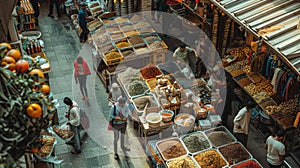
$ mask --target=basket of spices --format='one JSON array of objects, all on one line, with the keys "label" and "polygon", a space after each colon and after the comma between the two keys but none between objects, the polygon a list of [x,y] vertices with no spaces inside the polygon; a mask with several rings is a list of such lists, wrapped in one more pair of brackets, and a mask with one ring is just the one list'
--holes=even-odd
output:
[{"label": "basket of spices", "polygon": [[237,163],[241,163],[239,162],[247,160],[253,157],[251,155],[247,150],[241,143],[237,142],[236,143],[230,144],[223,146],[218,149],[223,156],[227,161],[229,164],[230,165],[236,164]]},{"label": "basket of spices", "polygon": [[263,168],[263,167],[258,161],[254,159],[249,159],[251,160],[247,160],[240,163],[236,164],[230,167],[233,168]]},{"label": "basket of spices", "polygon": [[106,65],[110,66],[115,65],[120,63],[124,58],[118,51],[114,51],[106,53],[105,53],[103,57],[105,59],[103,59],[106,64]]},{"label": "basket of spices", "polygon": [[184,156],[187,156],[187,151],[179,138],[169,138],[171,139],[167,139],[160,141],[157,142],[156,145],[157,148],[165,161],[169,161],[176,158]]},{"label": "basket of spices", "polygon": [[198,168],[197,164],[191,156],[182,156],[184,157],[177,158],[167,162],[167,167],[170,168]]},{"label": "basket of spices", "polygon": [[199,132],[196,132],[188,134],[182,136],[181,139],[183,142],[185,146],[188,150],[190,154],[194,154],[201,151],[212,148],[212,147],[207,138],[202,132],[198,131]]},{"label": "basket of spices", "polygon": [[204,131],[205,134],[208,138],[211,143],[214,147],[218,147],[235,142],[236,142],[236,140],[234,136],[223,126],[219,126],[219,127],[214,128]]},{"label": "basket of spices", "polygon": [[227,166],[228,165],[227,163],[220,153],[215,149],[210,149],[194,154],[193,156],[194,158],[201,168],[222,168]]}]

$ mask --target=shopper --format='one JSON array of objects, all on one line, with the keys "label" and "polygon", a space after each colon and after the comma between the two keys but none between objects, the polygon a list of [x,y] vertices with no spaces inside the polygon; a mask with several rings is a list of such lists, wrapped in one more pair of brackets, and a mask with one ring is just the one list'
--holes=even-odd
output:
[{"label": "shopper", "polygon": [[233,121],[234,125],[233,132],[238,141],[240,141],[246,148],[247,144],[247,140],[248,136],[249,128],[251,113],[251,109],[255,108],[256,104],[254,102],[248,101],[246,107],[242,108],[238,113],[236,117],[235,117]]},{"label": "shopper", "polygon": [[89,100],[88,95],[87,87],[86,86],[87,76],[91,74],[90,70],[87,63],[86,62],[81,56],[79,56],[76,59],[75,63],[74,61],[74,75],[76,83],[77,84],[79,80],[79,83],[80,89],[82,96],[82,100],[86,99],[87,102]]},{"label": "shopper", "polygon": [[266,141],[265,147],[267,150],[267,161],[269,165],[270,168],[281,168],[284,159],[285,151],[285,145],[281,142],[285,135],[285,131],[281,130],[280,130],[274,135],[276,136],[269,136]]},{"label": "shopper", "polygon": [[66,144],[71,145],[73,146],[75,150],[70,152],[73,154],[77,154],[81,153],[80,136],[80,109],[75,101],[72,101],[69,97],[65,97],[64,100],[63,100],[66,105],[68,105],[68,111],[66,115],[66,116],[68,120],[67,125],[69,125],[74,135],[73,136],[70,142],[66,142]]},{"label": "shopper", "polygon": [[193,51],[195,50],[191,48],[186,46],[187,45],[183,44],[179,46],[175,51],[173,55],[173,57],[176,57],[177,56],[182,59],[188,64],[189,64],[188,53]]},{"label": "shopper", "polygon": [[119,139],[119,133],[121,133],[121,148],[125,151],[130,151],[130,149],[124,146],[124,137],[126,130],[127,124],[127,120],[129,116],[131,113],[126,103],[126,99],[122,97],[120,98],[118,98],[118,102],[115,105],[111,107],[110,112],[110,118],[113,122],[114,140],[114,145],[115,159],[118,160],[119,158],[118,154],[117,153],[117,143]]},{"label": "shopper", "polygon": [[155,12],[157,17],[158,18],[157,22],[159,22],[158,14],[157,10],[158,12],[159,6],[162,0],[153,0],[152,7],[152,12],[151,13],[153,22],[154,21],[156,21],[155,16]]},{"label": "shopper", "polygon": [[122,92],[118,84],[117,83],[113,83],[111,87],[110,92],[108,96],[109,104],[109,106],[111,106],[116,103],[118,98],[121,97],[122,97]]},{"label": "shopper", "polygon": [[40,14],[40,4],[39,0],[30,0],[31,3],[34,11],[34,16],[36,24],[37,26],[39,24],[38,19],[38,18]]},{"label": "shopper", "polygon": [[158,6],[157,10],[158,8],[157,13],[157,23],[161,23],[159,21],[161,16],[164,15],[163,12],[169,12],[170,8],[166,1],[167,0],[161,0],[158,2]]},{"label": "shopper", "polygon": [[86,9],[86,5],[85,4],[81,4],[80,10],[78,14],[78,19],[79,25],[81,29],[80,37],[80,41],[81,43],[85,43],[87,41],[89,32],[87,25],[87,20],[94,20],[91,18],[86,17],[88,16],[88,14]]},{"label": "shopper", "polygon": [[54,4],[56,9],[57,15],[57,17],[61,17],[60,10],[60,4],[59,0],[50,0],[49,14],[47,15],[50,17],[55,17],[53,16],[53,12]]}]

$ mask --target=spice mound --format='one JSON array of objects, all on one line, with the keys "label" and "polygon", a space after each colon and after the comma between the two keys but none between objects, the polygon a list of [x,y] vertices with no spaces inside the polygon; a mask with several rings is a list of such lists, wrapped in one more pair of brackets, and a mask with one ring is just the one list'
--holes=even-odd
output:
[{"label": "spice mound", "polygon": [[133,37],[129,38],[129,42],[133,45],[143,44],[144,42],[142,38],[142,37],[135,35],[136,36],[131,36]]},{"label": "spice mound", "polygon": [[234,166],[231,168],[262,168],[256,161],[250,160],[245,162],[244,162]]},{"label": "spice mound", "polygon": [[129,31],[124,33],[126,37],[134,36],[135,35],[139,34],[137,31],[133,30],[131,31]]},{"label": "spice mound", "polygon": [[210,145],[206,138],[201,134],[199,133],[193,133],[195,134],[190,134],[182,138],[183,141],[185,145],[190,153],[194,153],[200,151],[210,148]]},{"label": "spice mound", "polygon": [[133,82],[131,81],[140,80],[140,77],[141,75],[138,69],[134,69],[130,67],[125,70],[125,71],[118,74],[119,79],[123,84],[123,85]]},{"label": "spice mound", "polygon": [[226,166],[226,162],[225,161],[222,157],[217,151],[213,150],[207,150],[209,151],[202,152],[194,156],[195,159],[201,167],[202,168],[223,168],[221,167]]},{"label": "spice mound", "polygon": [[134,81],[132,81],[128,86],[128,94],[129,92],[130,96],[134,96],[144,94],[148,89],[148,88],[145,83],[144,81],[136,80]]},{"label": "spice mound", "polygon": [[162,74],[162,72],[154,65],[150,64],[146,66],[140,70],[141,73],[144,79],[156,78],[155,77]]},{"label": "spice mound", "polygon": [[196,166],[194,162],[193,162],[191,158],[186,156],[186,157],[179,158],[171,161],[168,163],[168,167],[171,168],[196,168]]},{"label": "spice mound", "polygon": [[105,57],[107,60],[111,60],[114,59],[119,58],[122,56],[117,52],[111,52],[107,54],[106,53]]},{"label": "spice mound", "polygon": [[211,143],[216,147],[222,146],[223,145],[228,144],[235,141],[227,132],[223,131],[213,131],[215,132],[211,132],[207,134],[208,137]]},{"label": "spice mound", "polygon": [[250,157],[249,153],[246,150],[241,144],[237,143],[233,144],[231,144],[220,148],[219,150],[224,157],[230,165],[241,162],[242,161],[249,159]]},{"label": "spice mound", "polygon": [[132,46],[127,42],[120,42],[116,44],[116,47],[119,48],[126,48]]},{"label": "spice mound", "polygon": [[180,142],[180,141],[175,139],[173,140],[167,140],[159,143],[157,146],[159,149],[164,159],[168,160],[182,156],[186,154],[187,153],[183,146]]}]

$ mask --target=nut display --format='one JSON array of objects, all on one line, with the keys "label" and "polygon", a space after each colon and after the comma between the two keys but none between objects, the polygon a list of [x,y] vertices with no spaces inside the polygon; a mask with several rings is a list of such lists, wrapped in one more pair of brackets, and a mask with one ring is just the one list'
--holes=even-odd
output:
[{"label": "nut display", "polygon": [[193,161],[190,157],[186,156],[187,157],[183,157],[175,159],[169,162],[168,165],[169,168],[197,168],[197,167]]},{"label": "nut display", "polygon": [[190,153],[194,153],[197,152],[210,148],[210,145],[208,141],[204,136],[203,134],[197,133],[192,133],[194,134],[189,134],[183,137],[182,140]]},{"label": "nut display", "polygon": [[157,146],[162,155],[165,160],[168,160],[172,159],[185,155],[187,152],[181,143],[180,140],[174,139],[169,140],[163,141],[157,144]]},{"label": "nut display", "polygon": [[257,103],[262,103],[268,100],[270,100],[270,95],[267,93],[265,92],[261,92],[257,94],[253,96],[253,97]]},{"label": "nut display", "polygon": [[251,72],[251,67],[248,65],[246,65],[243,69],[243,71],[247,73],[247,74]]},{"label": "nut display", "polygon": [[262,168],[257,162],[252,160],[249,160],[242,163],[240,163],[238,164],[233,166],[232,168]]},{"label": "nut display", "polygon": [[245,71],[241,70],[235,70],[230,72],[231,76],[235,77],[238,76],[245,74]]},{"label": "nut display", "polygon": [[219,153],[215,150],[208,150],[203,152],[202,152],[194,156],[195,159],[200,166],[202,168],[221,168],[227,165],[225,161]]},{"label": "nut display", "polygon": [[271,95],[273,94],[273,86],[270,82],[269,80],[264,80],[256,85],[258,86],[258,87],[260,91],[262,91],[266,92]]},{"label": "nut display", "polygon": [[251,158],[251,157],[245,148],[239,143],[234,143],[236,144],[230,144],[223,147],[219,148],[220,153],[221,153],[230,165],[241,162],[242,161],[246,160]]},{"label": "nut display", "polygon": [[40,143],[41,141],[43,145],[40,149],[37,154],[41,157],[45,157],[49,155],[51,152],[55,141],[55,137],[51,136],[46,136],[48,137],[44,137],[40,139]]},{"label": "nut display", "polygon": [[71,138],[73,136],[73,132],[71,130],[67,129],[63,129],[56,127],[53,128],[54,131],[60,138],[65,139]]},{"label": "nut display", "polygon": [[288,101],[284,102],[277,106],[267,106],[266,108],[266,112],[269,116],[270,115],[274,113],[279,112],[288,116],[292,116],[296,115],[297,109],[297,102],[298,102],[296,98],[295,99],[291,99]]},{"label": "nut display", "polygon": [[244,68],[247,64],[247,60],[242,60],[244,61],[241,61],[234,63],[231,65],[224,68],[226,71],[231,72],[235,70],[239,70]]},{"label": "nut display", "polygon": [[253,96],[259,93],[260,91],[258,87],[259,86],[257,86],[253,83],[250,84],[244,87],[245,90],[252,96]]},{"label": "nut display", "polygon": [[264,77],[257,73],[251,73],[247,75],[256,83],[259,83],[263,81],[264,79]]},{"label": "nut display", "polygon": [[252,82],[249,78],[245,77],[246,78],[243,78],[239,80],[238,81],[239,84],[244,87],[252,83]]}]

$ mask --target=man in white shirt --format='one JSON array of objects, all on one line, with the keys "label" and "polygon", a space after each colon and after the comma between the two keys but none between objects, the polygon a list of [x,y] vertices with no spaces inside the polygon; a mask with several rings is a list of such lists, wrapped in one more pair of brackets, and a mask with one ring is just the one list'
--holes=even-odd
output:
[{"label": "man in white shirt", "polygon": [[233,121],[234,125],[233,132],[238,141],[240,141],[246,148],[247,144],[247,140],[248,136],[249,128],[251,113],[250,109],[254,108],[256,105],[255,103],[250,101],[250,102],[247,103],[246,107],[242,108],[235,117]]},{"label": "man in white shirt", "polygon": [[265,147],[267,150],[267,161],[270,167],[271,168],[281,168],[284,159],[285,151],[285,145],[280,141],[284,138],[285,132],[286,131],[280,130],[274,135],[276,136],[269,136],[266,141]]},{"label": "man in white shirt", "polygon": [[68,104],[68,111],[66,115],[66,116],[68,119],[67,125],[70,125],[71,130],[74,134],[70,142],[66,142],[66,144],[74,146],[75,150],[70,152],[73,154],[79,154],[81,153],[80,136],[80,109],[75,101],[72,101],[69,97],[65,97],[64,100],[64,102],[67,106]]},{"label": "man in white shirt", "polygon": [[187,64],[189,64],[188,53],[193,51],[195,50],[191,48],[186,46],[185,44],[181,45],[175,50],[175,51],[173,55],[173,57],[176,57],[177,56],[184,60]]}]

